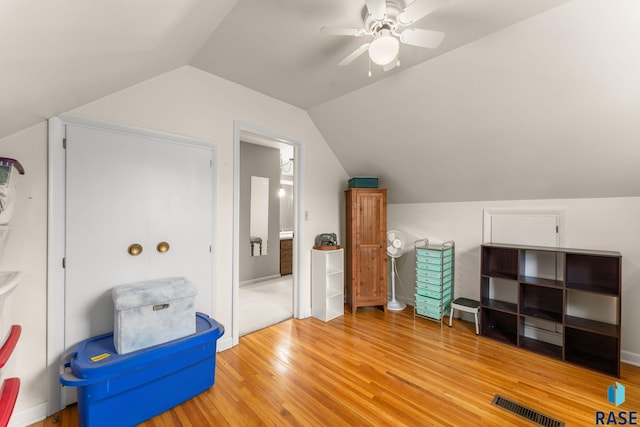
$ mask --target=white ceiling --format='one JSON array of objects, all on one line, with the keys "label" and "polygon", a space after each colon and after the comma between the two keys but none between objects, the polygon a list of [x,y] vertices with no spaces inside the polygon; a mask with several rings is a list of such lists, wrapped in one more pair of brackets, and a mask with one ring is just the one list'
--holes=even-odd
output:
[{"label": "white ceiling", "polygon": [[191,65],[305,109],[350,176],[378,176],[388,189],[390,203],[515,199],[640,196],[640,172],[636,159],[640,157],[640,79],[640,28],[635,20],[640,14],[640,2],[631,0],[454,0],[417,23],[416,27],[446,32],[443,44],[434,50],[401,45],[399,68],[387,73],[373,67],[373,77],[367,77],[368,63],[366,54],[344,68],[336,64],[362,43],[361,39],[320,34],[321,26],[362,27],[363,0],[59,0],[1,0],[0,5],[0,138],[180,66]]},{"label": "white ceiling", "polygon": [[372,77],[368,77],[368,55],[363,55],[347,66],[336,65],[371,37],[332,36],[319,33],[323,26],[362,28],[365,0],[240,0],[190,63],[194,66],[302,108],[308,109],[359,88],[366,86],[478,39],[562,3],[568,0],[452,0],[447,4],[416,23],[412,27],[446,32],[444,42],[436,49],[427,49],[401,44],[400,56],[401,67],[385,73],[380,66],[372,65]]}]

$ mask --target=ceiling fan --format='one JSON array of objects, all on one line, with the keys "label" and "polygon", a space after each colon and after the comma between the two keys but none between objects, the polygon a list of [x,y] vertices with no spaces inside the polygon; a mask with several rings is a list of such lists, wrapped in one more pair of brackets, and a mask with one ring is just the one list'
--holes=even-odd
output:
[{"label": "ceiling fan", "polygon": [[368,50],[370,60],[376,64],[383,66],[384,71],[388,71],[399,65],[399,43],[433,49],[440,45],[444,37],[444,32],[414,28],[401,29],[404,27],[408,27],[450,1],[448,0],[417,0],[413,1],[395,0],[366,0],[366,8],[363,12],[364,28],[357,29],[333,27],[322,27],[321,32],[329,35],[352,36],[360,37],[365,36],[372,36],[372,40],[363,44],[337,64],[343,66],[349,64]]}]

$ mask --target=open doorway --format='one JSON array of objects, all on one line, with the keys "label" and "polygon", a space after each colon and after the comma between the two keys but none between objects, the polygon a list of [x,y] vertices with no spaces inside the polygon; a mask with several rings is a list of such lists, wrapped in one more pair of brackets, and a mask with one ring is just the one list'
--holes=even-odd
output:
[{"label": "open doorway", "polygon": [[287,138],[244,124],[236,124],[235,145],[234,201],[236,209],[234,216],[234,266],[233,339],[235,345],[241,336],[296,316],[299,309],[297,302],[298,288],[297,272],[299,240],[300,187],[299,183],[300,169],[298,162],[302,149],[300,144]]}]

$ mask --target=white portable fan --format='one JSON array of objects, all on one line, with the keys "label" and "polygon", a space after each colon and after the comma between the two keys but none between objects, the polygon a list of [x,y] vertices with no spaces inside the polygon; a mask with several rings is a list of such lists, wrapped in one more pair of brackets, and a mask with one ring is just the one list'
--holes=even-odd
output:
[{"label": "white portable fan", "polygon": [[402,232],[395,230],[389,230],[387,233],[387,254],[391,259],[392,298],[387,302],[387,309],[395,311],[400,311],[406,309],[406,304],[400,302],[396,300],[395,289],[395,278],[397,274],[396,259],[403,255],[406,249],[406,238]]}]

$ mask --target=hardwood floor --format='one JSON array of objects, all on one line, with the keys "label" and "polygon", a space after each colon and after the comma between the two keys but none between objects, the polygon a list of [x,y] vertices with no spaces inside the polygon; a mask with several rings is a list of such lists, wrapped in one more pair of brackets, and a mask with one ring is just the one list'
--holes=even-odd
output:
[{"label": "hardwood floor", "polygon": [[[356,315],[349,314],[326,323],[315,319],[289,320],[241,338],[240,345],[217,354],[216,383],[210,390],[142,424],[147,427],[174,426],[256,426],[261,425],[326,426],[418,426],[441,425],[464,426],[529,425],[533,424],[490,404],[496,393],[571,425],[594,425],[596,411],[637,411],[640,407],[640,368],[623,364],[621,378],[617,379],[476,336],[473,324],[454,320],[453,329],[421,318],[414,319],[412,307],[400,312],[383,311],[373,308],[360,308]],[[34,426],[77,427],[77,409],[72,407],[58,414],[57,424],[52,417]],[[607,390],[616,380],[626,387],[626,402],[616,408],[607,401]]]}]

